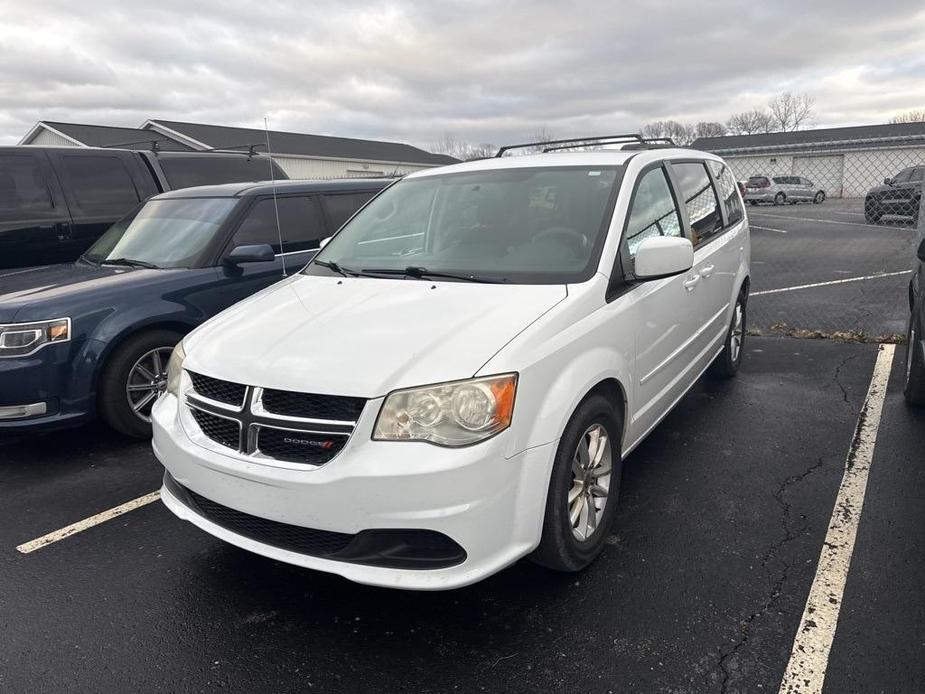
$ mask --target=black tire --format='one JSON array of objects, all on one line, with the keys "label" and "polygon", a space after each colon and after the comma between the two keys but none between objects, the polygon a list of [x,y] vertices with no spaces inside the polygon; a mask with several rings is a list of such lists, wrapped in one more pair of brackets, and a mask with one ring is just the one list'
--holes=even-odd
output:
[{"label": "black tire", "polygon": [[[600,394],[592,394],[579,405],[569,421],[558,446],[548,489],[541,542],[530,558],[536,563],[556,571],[573,572],[583,569],[600,554],[610,533],[619,494],[622,469],[621,440],[623,427],[622,415],[607,398]],[[569,515],[569,492],[575,482],[573,463],[578,447],[588,430],[596,426],[601,426],[609,438],[610,446],[611,468],[606,499],[595,528],[583,541],[576,536]]]},{"label": "black tire", "polygon": [[869,200],[865,202],[865,221],[869,224],[879,224],[883,215],[882,207],[877,203]]},{"label": "black tire", "polygon": [[906,351],[904,365],[904,395],[907,402],[912,405],[925,406],[925,354],[923,354],[921,346],[922,336],[916,333],[914,315],[910,320],[907,332]]},{"label": "black tire", "polygon": [[[746,297],[741,291],[737,298],[736,303],[727,333],[723,348],[709,367],[709,372],[712,377],[727,379],[736,376],[743,358],[746,338],[746,314],[747,302]],[[738,345],[737,350],[733,344],[738,333]]]},{"label": "black tire", "polygon": [[785,204],[787,200],[787,196],[782,192],[780,192],[775,195],[773,203],[776,207],[777,206]]},{"label": "black tire", "polygon": [[822,191],[818,191],[815,195],[813,199],[813,204],[821,204],[826,198],[826,194]]},{"label": "black tire", "polygon": [[758,202],[756,200],[752,200],[748,202],[750,203],[749,204],[753,206],[757,206]]},{"label": "black tire", "polygon": [[[172,349],[182,338],[182,334],[173,330],[155,329],[134,334],[116,348],[106,362],[99,382],[98,399],[98,409],[103,420],[114,429],[128,436],[139,438],[147,438],[151,436],[151,423],[134,412],[128,398],[127,389],[129,378],[136,363],[143,356],[157,349]],[[166,374],[166,361],[163,361],[163,374]],[[147,405],[142,411],[149,410],[151,405]]]}]

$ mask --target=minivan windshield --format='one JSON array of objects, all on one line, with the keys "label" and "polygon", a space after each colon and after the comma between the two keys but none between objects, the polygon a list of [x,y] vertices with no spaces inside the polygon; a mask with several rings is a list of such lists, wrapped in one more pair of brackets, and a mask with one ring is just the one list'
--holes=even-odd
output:
[{"label": "minivan windshield", "polygon": [[333,273],[399,277],[415,279],[552,284],[583,281],[594,275],[606,233],[623,167],[615,166],[563,166],[485,170],[410,178],[396,183],[366,205],[332,240],[303,271],[307,274],[328,275]]},{"label": "minivan windshield", "polygon": [[150,201],[112,225],[81,258],[95,264],[118,264],[130,266],[165,268],[189,267],[195,264],[203,250],[212,239],[237,202],[236,198],[176,198]]}]

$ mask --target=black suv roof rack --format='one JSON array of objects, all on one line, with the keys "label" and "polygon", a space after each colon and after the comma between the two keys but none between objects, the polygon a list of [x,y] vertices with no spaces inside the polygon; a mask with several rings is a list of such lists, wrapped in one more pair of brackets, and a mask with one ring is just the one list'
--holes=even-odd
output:
[{"label": "black suv roof rack", "polygon": [[644,138],[638,133],[554,140],[502,146],[494,157],[499,158],[509,151],[516,149],[544,147],[541,152],[545,153],[584,146],[598,146],[612,144],[624,144],[623,149],[639,150],[663,147],[673,147],[677,145],[669,138]]}]

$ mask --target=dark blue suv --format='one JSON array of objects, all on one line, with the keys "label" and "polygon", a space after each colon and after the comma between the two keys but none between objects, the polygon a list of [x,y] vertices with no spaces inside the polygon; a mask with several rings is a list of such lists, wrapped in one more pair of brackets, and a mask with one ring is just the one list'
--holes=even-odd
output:
[{"label": "dark blue suv", "polygon": [[75,263],[7,271],[0,275],[0,432],[84,422],[99,414],[109,425],[130,436],[149,436],[151,405],[165,386],[167,361],[174,345],[190,330],[229,306],[275,282],[305,265],[325,238],[331,235],[357,210],[392,181],[384,179],[231,184],[188,188],[155,196],[115,224]]}]

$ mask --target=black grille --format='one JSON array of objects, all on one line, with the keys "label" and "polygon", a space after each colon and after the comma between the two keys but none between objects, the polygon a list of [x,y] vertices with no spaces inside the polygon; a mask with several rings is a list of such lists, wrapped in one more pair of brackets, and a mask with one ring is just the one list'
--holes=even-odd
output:
[{"label": "black grille", "polygon": [[200,428],[207,437],[225,446],[238,450],[240,443],[240,427],[238,422],[193,408],[191,412]]},{"label": "black grille", "polygon": [[317,419],[352,421],[357,420],[365,404],[366,400],[362,398],[302,393],[287,391],[266,389],[263,393],[263,407],[268,412],[281,415]]},{"label": "black grille", "polygon": [[321,465],[332,459],[346,444],[347,437],[321,434],[311,434],[304,432],[261,427],[258,434],[257,447],[262,454],[278,460],[314,465]]},{"label": "black grille", "polygon": [[326,556],[342,551],[348,546],[355,536],[347,534],[301,527],[257,517],[229,508],[205,498],[191,490],[185,490],[203,517],[232,532],[275,547],[314,556]]},{"label": "black grille", "polygon": [[237,406],[242,406],[245,396],[246,386],[244,385],[213,378],[192,372],[188,372],[192,381],[194,389],[198,394],[216,401]]}]

